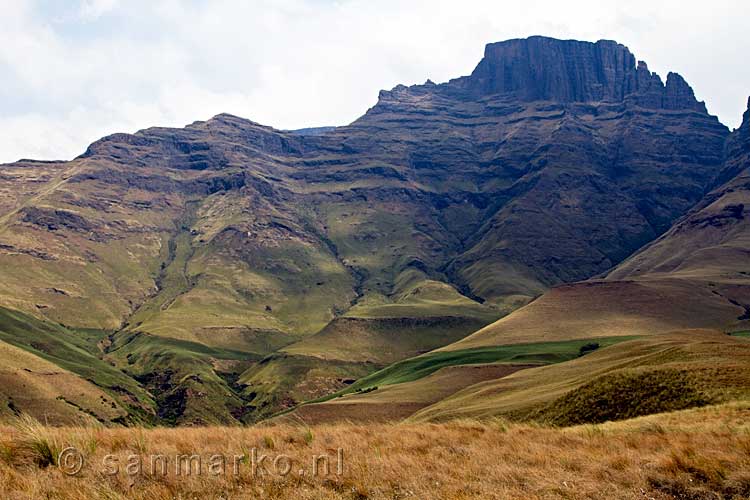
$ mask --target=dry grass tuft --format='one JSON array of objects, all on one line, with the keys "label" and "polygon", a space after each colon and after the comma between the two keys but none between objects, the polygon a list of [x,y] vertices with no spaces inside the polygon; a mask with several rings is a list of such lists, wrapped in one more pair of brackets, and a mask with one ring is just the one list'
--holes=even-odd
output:
[{"label": "dry grass tuft", "polygon": [[62,448],[58,436],[49,428],[45,426],[31,416],[23,414],[11,422],[17,434],[18,438],[9,445],[5,445],[6,449],[13,450],[10,455],[11,461],[16,458],[22,462],[33,463],[40,468],[45,468],[50,466],[57,465],[57,461]]}]

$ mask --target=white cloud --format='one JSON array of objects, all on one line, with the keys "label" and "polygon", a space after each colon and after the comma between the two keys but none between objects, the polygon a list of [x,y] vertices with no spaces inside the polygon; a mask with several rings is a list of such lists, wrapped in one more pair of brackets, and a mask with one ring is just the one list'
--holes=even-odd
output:
[{"label": "white cloud", "polygon": [[148,1],[85,0],[70,4],[51,0],[0,0],[0,162],[26,157],[45,159],[76,157],[92,140],[117,131],[130,132],[153,125],[179,126],[226,111],[280,128],[350,123],[375,102],[379,89],[431,80],[442,81],[469,73],[481,57],[484,43],[537,34],[589,40],[608,38],[622,42],[663,76],[671,70],[681,73],[693,86],[699,98],[730,127],[738,125],[750,88],[750,68],[745,62],[750,46],[745,27],[750,8],[744,1],[716,0],[708,10],[677,1],[658,2],[639,0],[624,7],[601,1],[560,2],[531,0],[521,2],[424,0],[284,0],[280,1],[178,0]]},{"label": "white cloud", "polygon": [[108,13],[114,10],[119,4],[118,0],[82,0],[79,8],[78,15],[81,20],[90,21],[95,20]]}]

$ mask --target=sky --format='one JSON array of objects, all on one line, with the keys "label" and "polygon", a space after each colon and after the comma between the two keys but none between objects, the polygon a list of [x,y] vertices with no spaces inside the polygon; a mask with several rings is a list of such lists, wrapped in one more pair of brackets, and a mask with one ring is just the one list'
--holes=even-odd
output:
[{"label": "sky", "polygon": [[24,159],[70,159],[82,153],[91,142],[114,132],[132,132],[152,126],[181,126],[226,112],[281,129],[349,124],[375,104],[379,90],[432,80],[438,83],[470,73],[481,58],[485,43],[535,35],[594,41],[605,38],[625,44],[664,79],[669,71],[679,72],[691,84],[700,100],[731,129],[739,125],[750,92],[749,29],[750,2],[729,0],[707,2],[649,1],[613,2],[604,1],[360,0],[0,0],[0,163]]}]

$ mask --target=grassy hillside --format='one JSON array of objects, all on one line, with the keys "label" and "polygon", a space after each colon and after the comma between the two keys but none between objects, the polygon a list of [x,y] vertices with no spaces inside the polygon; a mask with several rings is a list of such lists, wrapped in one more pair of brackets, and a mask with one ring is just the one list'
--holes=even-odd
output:
[{"label": "grassy hillside", "polygon": [[319,333],[282,349],[285,353],[335,360],[345,360],[383,365],[420,354],[449,344],[461,339],[485,325],[487,321],[466,317],[437,316],[422,318],[399,317],[391,318],[353,318],[345,317],[334,320]]},{"label": "grassy hillside", "polygon": [[238,374],[245,370],[251,363],[262,358],[257,354],[210,347],[203,344],[140,333],[121,332],[110,337],[105,352],[105,358],[126,374],[139,382],[155,396],[155,412],[159,423],[171,425],[180,424],[203,424],[236,423],[244,418],[246,413],[245,402],[235,384]]},{"label": "grassy hillside", "polygon": [[21,349],[54,365],[60,371],[73,373],[101,388],[130,412],[132,418],[150,420],[152,417],[154,401],[151,395],[136,381],[100,358],[100,346],[108,341],[106,333],[95,330],[73,330],[47,322],[39,320],[18,312],[0,308],[0,340]]},{"label": "grassy hillside", "polygon": [[424,273],[416,269],[409,269],[398,275],[394,293],[387,295],[373,291],[363,291],[362,296],[341,316],[334,319],[319,332],[283,348],[243,373],[238,381],[258,418],[265,417],[294,406],[302,402],[327,396],[386,365],[451,343],[462,338],[497,318],[497,310],[464,297],[452,286],[427,279]]},{"label": "grassy hillside", "polygon": [[320,358],[279,353],[272,355],[253,365],[239,375],[237,382],[251,410],[252,421],[262,419],[306,401],[329,395],[377,369],[379,365],[364,362],[333,360],[324,360]]},{"label": "grassy hillside", "polygon": [[414,381],[429,375],[442,368],[450,366],[495,363],[551,364],[571,360],[581,355],[581,349],[593,343],[601,348],[634,338],[632,337],[620,337],[558,342],[548,342],[470,349],[446,352],[436,351],[395,363],[373,374],[358,380],[343,393],[349,393],[370,388]]},{"label": "grassy hillside", "polygon": [[295,409],[291,417],[319,422],[331,420],[374,421],[406,418],[418,410],[437,402],[463,388],[482,381],[503,377],[518,370],[575,359],[591,350],[629,340],[633,337],[611,338],[501,346],[446,352],[436,351],[398,362],[357,380],[340,391],[325,396]]},{"label": "grassy hillside", "polygon": [[7,343],[0,341],[0,419],[5,420],[12,416],[29,415],[41,421],[58,425],[67,424],[91,425],[99,423],[127,422],[129,418],[127,407],[122,404],[119,399],[86,379],[38,356]]},{"label": "grassy hillside", "polygon": [[507,377],[471,386],[415,414],[411,419],[432,421],[466,417],[483,418],[502,415],[516,419],[530,419],[562,423],[595,422],[712,403],[750,398],[750,341],[713,331],[694,330],[652,336],[617,344],[568,362],[521,371]]},{"label": "grassy hillside", "polygon": [[[247,403],[235,383],[240,374],[254,362],[262,359],[262,354],[210,347],[203,344],[141,333],[123,332],[113,334],[96,330],[74,330],[36,319],[19,312],[0,309],[0,340],[24,350],[47,361],[61,373],[73,373],[94,384],[126,411],[124,415],[116,414],[116,421],[124,423],[235,423],[245,417]],[[27,397],[38,398],[43,396],[32,391]]]},{"label": "grassy hillside", "polygon": [[487,418],[500,416],[517,420],[542,421],[559,425],[602,422],[673,410],[750,398],[750,343],[742,336],[733,336],[709,330],[691,330],[640,337],[607,337],[600,339],[530,344],[519,344],[455,351],[437,351],[394,364],[359,380],[337,393],[298,407],[290,414],[280,417],[281,421],[300,419],[307,422],[346,421],[362,422],[403,420],[424,421],[442,421],[460,418]]},{"label": "grassy hillside", "polygon": [[297,407],[294,411],[274,417],[273,422],[287,422],[324,423],[345,422],[365,424],[402,421],[421,409],[436,403],[469,386],[488,380],[492,380],[510,375],[516,371],[535,367],[539,364],[507,363],[490,363],[447,366],[412,382],[374,386],[345,393],[335,398],[327,397],[315,402]]},{"label": "grassy hillside", "polygon": [[173,223],[184,207],[185,198],[169,189],[157,195],[152,188],[171,182],[170,174],[163,174],[150,185],[142,181],[142,175],[134,175],[128,183],[117,182],[124,170],[112,160],[92,163],[84,158],[70,162],[55,164],[27,164],[4,166],[0,186],[2,192],[21,192],[7,198],[0,215],[0,268],[5,286],[0,293],[0,303],[4,306],[55,322],[81,327],[107,329],[117,328],[126,316],[153,291],[161,251],[173,230]]},{"label": "grassy hillside", "polygon": [[669,279],[630,281],[606,281],[594,280],[554,288],[530,304],[465,338],[441,350],[456,350],[545,340],[551,341],[613,336],[648,335],[689,328],[741,329],[744,308],[723,295],[718,286],[711,286],[710,282]]},{"label": "grassy hillside", "polygon": [[322,329],[338,312],[347,308],[354,297],[351,275],[317,236],[301,223],[295,207],[276,207],[269,201],[254,200],[247,189],[242,192],[220,192],[196,203],[180,222],[180,229],[171,242],[172,247],[159,279],[159,293],[146,302],[129,320],[131,329],[226,348],[256,350],[264,343],[275,349]]},{"label": "grassy hillside", "polygon": [[392,291],[387,295],[373,292],[365,293],[340,317],[333,320],[318,333],[284,348],[284,352],[327,359],[387,364],[450,344],[464,337],[498,318],[500,313],[497,309],[481,304],[462,295],[451,285],[429,279],[421,270],[409,268],[398,275]]}]

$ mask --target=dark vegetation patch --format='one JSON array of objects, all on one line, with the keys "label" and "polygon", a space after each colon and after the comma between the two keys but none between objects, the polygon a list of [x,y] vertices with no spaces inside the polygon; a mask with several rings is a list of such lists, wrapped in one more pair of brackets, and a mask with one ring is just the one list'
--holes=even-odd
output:
[{"label": "dark vegetation patch", "polygon": [[94,230],[94,226],[87,220],[83,217],[73,212],[66,210],[31,207],[26,207],[21,210],[22,218],[23,222],[29,223],[50,231],[56,231],[63,228],[79,232],[87,233]]},{"label": "dark vegetation patch", "polygon": [[9,397],[6,403],[8,408],[13,414],[17,416],[21,414],[21,410],[16,406],[14,401],[12,397]]},{"label": "dark vegetation patch", "polygon": [[234,370],[222,371],[215,369],[211,361],[231,361],[227,366],[234,366],[236,370],[244,369],[252,362],[261,359],[257,354],[212,347],[189,341],[156,336],[140,332],[121,332],[111,337],[112,342],[106,354],[113,359],[120,360],[130,375],[155,395],[156,414],[160,422],[170,425],[186,423],[236,423],[233,415],[241,414],[245,403],[240,387],[236,383],[239,374]]},{"label": "dark vegetation patch", "polygon": [[568,393],[554,401],[540,412],[542,419],[547,420],[554,424],[563,426],[596,423],[627,419],[657,413],[680,410],[710,404],[712,399],[701,390],[699,382],[695,376],[686,371],[674,369],[664,369],[644,372],[623,371],[604,375]]},{"label": "dark vegetation patch", "polygon": [[600,344],[597,342],[592,342],[584,345],[580,347],[579,352],[579,356],[583,356],[600,348]]}]

